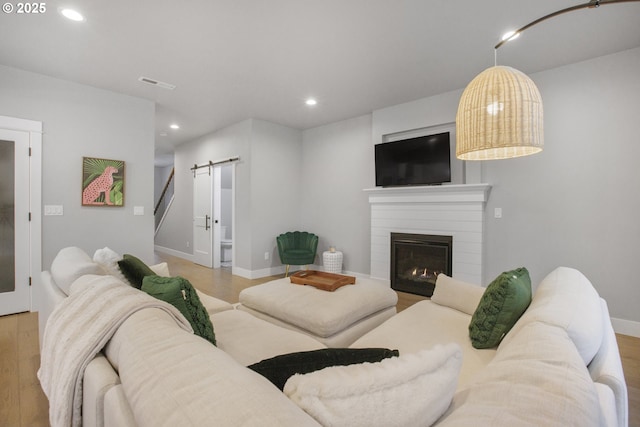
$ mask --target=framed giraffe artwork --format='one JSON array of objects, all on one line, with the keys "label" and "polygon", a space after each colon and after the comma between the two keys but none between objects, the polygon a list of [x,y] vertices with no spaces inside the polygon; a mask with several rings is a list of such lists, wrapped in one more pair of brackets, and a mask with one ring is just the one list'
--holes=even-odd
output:
[{"label": "framed giraffe artwork", "polygon": [[89,157],[83,157],[82,174],[82,206],[97,206],[120,207],[124,207],[125,161],[104,159]]}]

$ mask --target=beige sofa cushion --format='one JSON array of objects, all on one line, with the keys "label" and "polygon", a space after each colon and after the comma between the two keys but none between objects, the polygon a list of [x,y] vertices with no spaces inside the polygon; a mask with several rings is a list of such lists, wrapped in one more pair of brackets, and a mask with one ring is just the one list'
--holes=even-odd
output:
[{"label": "beige sofa cushion", "polygon": [[124,393],[139,427],[152,426],[203,426],[212,424],[228,426],[318,426],[316,422],[288,399],[265,378],[239,364],[223,351],[200,338],[179,329],[168,316],[158,310],[142,310],[125,321],[113,337],[122,336],[117,354],[120,377]]},{"label": "beige sofa cushion", "polygon": [[439,344],[444,345],[452,342],[458,344],[462,350],[463,356],[463,361],[459,379],[459,387],[463,387],[471,379],[474,374],[485,367],[493,359],[496,349],[487,349],[479,350],[472,347],[468,332],[468,326],[471,316],[460,311],[425,300],[417,303],[399,313],[353,343],[350,348],[381,347],[385,348],[398,349],[401,355],[409,353],[415,353],[425,349],[429,349]]},{"label": "beige sofa cushion", "polygon": [[437,304],[453,308],[469,315],[473,315],[486,289],[484,287],[464,282],[450,277],[444,274],[439,274],[436,281],[434,292],[430,300]]},{"label": "beige sofa cushion", "polygon": [[527,324],[512,338],[508,346],[501,345],[494,360],[484,369],[476,375],[472,383],[454,396],[452,404],[439,426],[467,426],[472,425],[511,426],[597,426],[604,425],[596,389],[583,362],[567,332],[560,327],[539,322]]},{"label": "beige sofa cushion", "polygon": [[314,350],[326,347],[307,335],[277,326],[239,310],[229,310],[210,315],[217,338],[217,346],[235,359],[240,364],[247,366],[275,356],[294,352]]},{"label": "beige sofa cushion", "polygon": [[67,295],[69,295],[71,284],[80,277],[86,275],[105,275],[107,274],[101,265],[95,262],[81,249],[77,247],[68,247],[59,251],[52,263],[50,271],[53,279],[59,288]]},{"label": "beige sofa cushion", "polygon": [[509,341],[527,324],[533,322],[540,322],[558,326],[566,330],[582,358],[585,366],[589,364],[599,350],[603,337],[603,315],[600,297],[590,282],[580,271],[565,267],[559,267],[546,276],[538,287],[528,308],[504,339],[500,346],[509,345]]}]

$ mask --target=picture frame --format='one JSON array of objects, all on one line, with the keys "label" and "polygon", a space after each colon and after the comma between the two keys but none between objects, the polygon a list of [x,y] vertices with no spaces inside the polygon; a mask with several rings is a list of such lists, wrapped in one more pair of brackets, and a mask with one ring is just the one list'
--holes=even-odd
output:
[{"label": "picture frame", "polygon": [[124,207],[125,182],[125,162],[121,160],[104,159],[91,157],[83,157],[82,168],[82,206]]}]

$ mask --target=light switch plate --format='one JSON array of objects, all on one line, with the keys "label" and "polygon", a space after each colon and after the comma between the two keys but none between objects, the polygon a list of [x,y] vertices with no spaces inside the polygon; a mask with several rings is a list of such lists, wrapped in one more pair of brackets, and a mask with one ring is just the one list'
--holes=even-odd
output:
[{"label": "light switch plate", "polygon": [[142,206],[134,206],[134,215],[139,216],[145,215],[144,214],[144,207]]},{"label": "light switch plate", "polygon": [[44,208],[44,215],[47,216],[62,216],[63,214],[63,206],[61,205],[45,205]]}]

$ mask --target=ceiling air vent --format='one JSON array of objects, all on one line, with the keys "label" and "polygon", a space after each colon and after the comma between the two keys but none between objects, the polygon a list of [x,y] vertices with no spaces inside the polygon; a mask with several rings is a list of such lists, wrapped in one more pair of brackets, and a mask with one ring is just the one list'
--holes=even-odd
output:
[{"label": "ceiling air vent", "polygon": [[160,81],[150,78],[142,76],[137,79],[141,82],[156,86],[161,87],[165,89],[171,90],[175,89],[175,85]]}]

